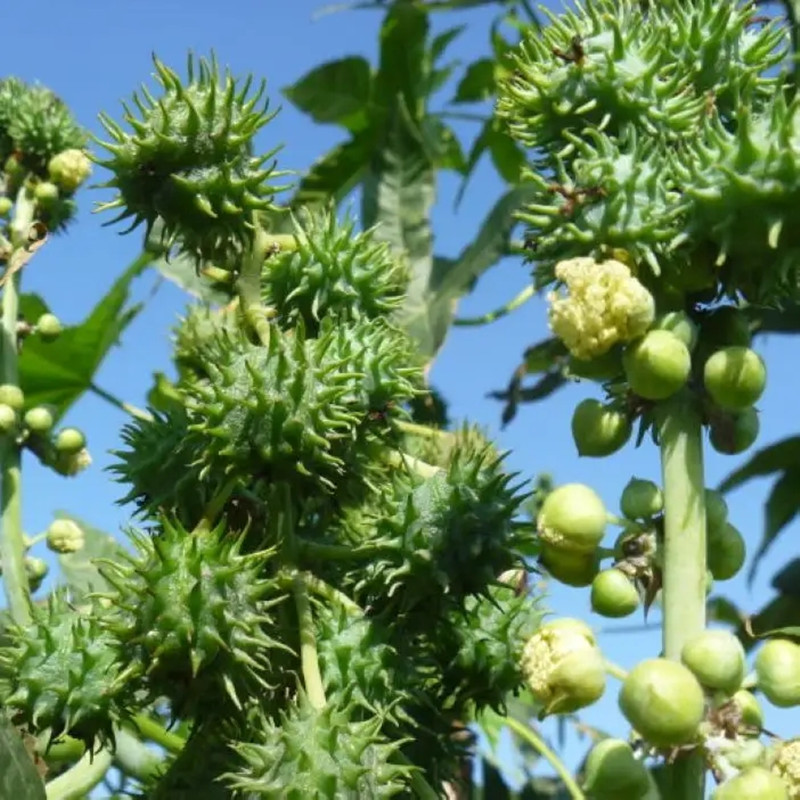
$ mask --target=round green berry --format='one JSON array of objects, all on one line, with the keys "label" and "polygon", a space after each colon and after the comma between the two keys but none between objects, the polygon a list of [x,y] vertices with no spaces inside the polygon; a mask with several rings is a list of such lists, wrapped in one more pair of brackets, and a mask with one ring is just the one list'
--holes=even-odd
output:
[{"label": "round green berry", "polygon": [[781,708],[800,706],[800,645],[785,639],[771,639],[764,644],[757,654],[754,664],[758,687],[772,704]]},{"label": "round green berry", "polygon": [[598,457],[608,456],[619,450],[631,438],[632,424],[627,414],[610,406],[604,405],[596,399],[584,399],[575,409],[571,423],[571,430],[579,455],[583,456]]},{"label": "round green berry", "polygon": [[46,313],[38,318],[36,325],[36,332],[46,341],[51,341],[56,339],[61,333],[63,329],[61,322],[53,313]]},{"label": "round green berry", "polygon": [[0,433],[7,434],[12,432],[16,428],[17,420],[17,414],[14,408],[4,403],[0,403]]},{"label": "round green berry", "polygon": [[716,788],[712,795],[712,800],[765,800],[789,800],[789,796],[786,786],[780,778],[769,770],[760,766],[753,766],[742,771]]},{"label": "round green berry", "polygon": [[565,585],[578,588],[590,585],[598,572],[598,558],[596,552],[578,552],[545,546],[542,547],[539,560],[541,564],[553,579]]},{"label": "round green berry", "polygon": [[759,400],[766,386],[766,367],[760,356],[751,348],[739,346],[731,346],[717,351],[705,362],[703,374],[704,386],[713,400],[720,408],[730,411],[742,411],[752,406]]},{"label": "round green berry", "polygon": [[620,569],[611,568],[599,572],[592,582],[591,593],[591,605],[593,610],[600,615],[611,618],[619,618],[628,616],[634,612],[640,603],[639,593],[633,583]]},{"label": "round green berry", "polygon": [[707,528],[707,566],[715,580],[725,581],[735,576],[744,565],[746,557],[746,544],[744,538],[735,526],[726,522],[723,526],[716,528]]},{"label": "round green berry", "polygon": [[632,478],[625,487],[620,499],[620,509],[625,517],[632,520],[643,519],[649,519],[659,514],[663,509],[663,497],[660,489],[653,481],[636,478]]},{"label": "round green berry", "polygon": [[43,406],[40,406],[29,409],[24,416],[24,424],[33,432],[37,434],[44,434],[49,432],[52,428],[55,422],[53,414],[49,408]]},{"label": "round green berry", "polygon": [[19,386],[11,384],[2,384],[0,387],[0,403],[5,404],[17,411],[23,410],[25,400],[24,395]]},{"label": "round green berry", "polygon": [[698,331],[697,325],[693,321],[684,311],[674,311],[664,314],[655,320],[654,329],[668,331],[678,338],[687,348],[691,352],[697,343]]},{"label": "round green berry", "polygon": [[759,415],[755,408],[750,407],[738,413],[720,415],[711,421],[709,439],[712,446],[717,452],[726,455],[737,455],[747,450],[754,444],[758,437],[760,429]]},{"label": "round green berry", "polygon": [[9,198],[5,196],[0,196],[0,218],[6,218],[9,216],[10,212],[13,207],[13,201]]},{"label": "round green berry", "polygon": [[647,795],[650,785],[648,772],[643,762],[635,757],[630,744],[622,739],[606,738],[597,743],[590,752],[586,760],[584,786],[589,795],[596,800],[639,800]]},{"label": "round green berry", "polygon": [[630,389],[637,395],[645,399],[654,401],[666,399],[674,394],[684,386],[689,376],[691,361],[689,350],[680,339],[668,331],[660,330],[652,330],[642,338],[628,346],[623,355],[623,364]]},{"label": "round green berry", "polygon": [[42,181],[37,184],[34,190],[34,196],[36,200],[41,206],[46,207],[53,205],[59,199],[59,191],[58,186],[48,181]]},{"label": "round green berry", "polygon": [[69,455],[80,452],[86,446],[86,440],[84,434],[76,428],[64,428],[56,435],[54,443],[56,449],[59,453]]},{"label": "round green berry", "polygon": [[544,544],[555,548],[591,554],[605,535],[608,514],[601,499],[589,486],[581,484],[567,484],[559,487],[547,495],[539,513],[537,524],[540,537]]},{"label": "round green berry", "polygon": [[681,660],[693,673],[703,686],[733,695],[740,687],[745,674],[745,652],[738,638],[728,631],[718,630],[707,630],[687,641],[681,652]]}]

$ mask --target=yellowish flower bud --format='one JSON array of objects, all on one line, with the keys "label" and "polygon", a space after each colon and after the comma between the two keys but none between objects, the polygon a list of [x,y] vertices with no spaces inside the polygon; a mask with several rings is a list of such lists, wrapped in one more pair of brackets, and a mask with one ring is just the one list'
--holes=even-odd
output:
[{"label": "yellowish flower bud", "polygon": [[87,179],[91,172],[91,162],[86,154],[81,149],[68,149],[52,157],[48,164],[48,171],[51,181],[66,192],[72,193]]}]

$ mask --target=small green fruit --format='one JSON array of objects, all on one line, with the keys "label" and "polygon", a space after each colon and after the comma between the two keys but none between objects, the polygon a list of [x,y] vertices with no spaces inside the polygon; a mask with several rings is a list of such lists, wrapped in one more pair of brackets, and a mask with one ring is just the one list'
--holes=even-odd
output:
[{"label": "small green fruit", "polygon": [[732,346],[748,347],[751,342],[752,336],[749,322],[745,314],[737,308],[726,306],[715,311],[702,321],[701,327],[703,338],[711,343],[721,347]]},{"label": "small green fruit", "polygon": [[678,338],[687,348],[691,352],[694,348],[697,342],[698,334],[698,330],[697,326],[691,318],[683,311],[674,311],[664,314],[655,320],[654,329],[668,331]]},{"label": "small green fruit", "polygon": [[598,558],[595,552],[588,553],[557,549],[552,547],[543,546],[540,555],[540,563],[545,568],[552,578],[565,585],[573,587],[584,587],[590,585],[598,572]]},{"label": "small green fruit", "polygon": [[712,794],[712,800],[789,800],[789,796],[786,786],[779,777],[766,768],[756,766],[744,770],[734,777],[717,787]]},{"label": "small green fruit", "polygon": [[706,518],[706,524],[708,529],[718,529],[726,524],[728,517],[728,508],[727,503],[721,493],[707,488],[705,492]]},{"label": "small green fruit", "polygon": [[765,643],[758,653],[754,662],[758,687],[772,704],[781,708],[786,708],[800,705],[800,646],[786,639],[771,639]]},{"label": "small green fruit", "polygon": [[739,711],[743,728],[760,730],[763,726],[764,720],[763,711],[757,699],[752,692],[743,689],[736,692],[732,699]]},{"label": "small green fruit", "polygon": [[545,499],[538,517],[537,524],[540,537],[544,544],[559,549],[592,554],[604,536],[607,522],[607,512],[601,499],[591,488],[582,484],[566,484],[553,490]]},{"label": "small green fruit", "polygon": [[765,766],[767,759],[767,751],[763,744],[756,738],[734,739],[720,749],[729,764],[737,769],[742,770],[756,766]]},{"label": "small green fruit", "polygon": [[540,716],[573,712],[592,704],[601,697],[605,689],[605,663],[590,629],[582,621],[571,619],[561,619],[544,625],[525,644],[520,667],[532,693],[543,708]]},{"label": "small green fruit", "polygon": [[735,526],[726,522],[721,528],[708,528],[707,533],[707,567],[713,576],[715,580],[724,581],[733,578],[742,568],[746,559],[746,546],[744,538]]},{"label": "small green fruit", "polygon": [[727,455],[736,455],[745,451],[754,444],[759,434],[760,424],[758,413],[754,408],[749,408],[739,413],[722,415],[713,420],[710,427],[710,443],[717,452]]},{"label": "small green fruit", "polygon": [[85,542],[85,535],[83,529],[72,520],[68,519],[56,519],[49,526],[46,533],[46,539],[48,548],[55,552],[62,554],[73,553],[83,549]]},{"label": "small green fruit", "polygon": [[625,445],[632,433],[632,424],[627,414],[610,406],[604,405],[596,399],[585,399],[576,406],[571,423],[572,435],[580,456],[603,457],[611,455]]},{"label": "small green fruit", "polygon": [[584,789],[594,800],[638,800],[646,795],[650,785],[648,771],[642,761],[636,759],[629,743],[620,739],[606,738],[597,743],[588,754],[585,765]]},{"label": "small green fruit", "polygon": [[54,418],[50,409],[43,406],[39,406],[28,410],[25,414],[24,419],[25,425],[33,432],[37,434],[44,434],[49,432],[52,428],[54,424]]},{"label": "small green fruit", "polygon": [[665,399],[674,394],[684,386],[688,378],[691,365],[691,359],[689,351],[684,343],[670,332],[661,330],[651,330],[641,339],[628,346],[623,355],[623,363],[627,380],[632,391],[642,398],[655,401]]},{"label": "small green fruit", "polygon": [[742,411],[754,405],[762,395],[766,385],[766,367],[760,356],[753,350],[747,347],[731,346],[717,351],[706,361],[703,374],[705,387],[711,397],[720,408],[730,411]]},{"label": "small green fruit", "polygon": [[710,689],[718,690],[730,695],[734,694],[740,687],[745,675],[745,652],[739,639],[729,632],[720,630],[707,630],[687,641],[681,652],[682,663],[689,668],[702,685]]},{"label": "small green fruit", "polygon": [[24,395],[20,387],[12,384],[2,384],[0,387],[0,403],[5,404],[9,406],[16,411],[22,410],[24,406]]},{"label": "small green fruit", "polygon": [[7,218],[10,212],[13,207],[13,201],[9,198],[5,196],[0,196],[0,218]]},{"label": "small green fruit", "polygon": [[663,497],[660,489],[653,481],[636,478],[632,478],[625,487],[620,499],[620,507],[623,515],[627,518],[633,520],[654,518],[663,510]]},{"label": "small green fruit", "polygon": [[48,565],[42,559],[34,557],[26,556],[24,560],[24,564],[28,579],[31,591],[36,591],[41,585],[49,570]]},{"label": "small green fruit", "polygon": [[62,454],[71,455],[79,452],[86,446],[86,440],[84,434],[76,428],[63,428],[56,436],[54,444],[57,451]]},{"label": "small green fruit", "polygon": [[36,330],[44,341],[53,341],[60,335],[63,329],[60,320],[53,313],[47,313],[40,316],[36,324]]},{"label": "small green fruit", "polygon": [[0,403],[0,433],[7,434],[12,432],[15,430],[17,423],[17,413],[12,407],[4,403]]},{"label": "small green fruit", "polygon": [[658,747],[671,747],[689,743],[696,737],[705,709],[705,700],[702,688],[692,672],[682,664],[662,658],[644,660],[631,670],[624,682],[619,697],[620,708],[632,727],[648,742]]},{"label": "small green fruit", "polygon": [[640,601],[639,593],[630,579],[621,570],[614,568],[610,568],[597,574],[592,583],[591,594],[591,605],[593,610],[602,616],[613,618],[620,618],[628,616],[636,610]]},{"label": "small green fruit", "polygon": [[37,184],[34,190],[34,197],[39,204],[44,207],[48,207],[54,204],[59,199],[59,189],[55,184],[48,181],[42,181]]}]

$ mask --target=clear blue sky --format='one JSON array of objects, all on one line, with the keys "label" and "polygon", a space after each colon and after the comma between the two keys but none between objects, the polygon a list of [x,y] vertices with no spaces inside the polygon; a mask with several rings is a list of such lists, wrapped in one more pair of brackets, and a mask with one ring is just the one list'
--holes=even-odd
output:
[{"label": "clear blue sky", "polygon": [[[375,60],[380,11],[351,11],[315,18],[320,0],[216,0],[92,3],[55,5],[48,0],[30,0],[6,22],[0,75],[13,74],[27,81],[40,81],[60,95],[86,127],[99,133],[98,111],[119,116],[119,103],[152,74],[151,51],[181,72],[189,48],[202,56],[212,50],[236,73],[267,77],[270,97],[284,109],[261,136],[264,150],[282,142],[281,168],[302,170],[343,136],[337,128],[316,126],[281,100],[279,91],[321,62],[356,53]],[[613,510],[630,475],[658,479],[658,455],[652,447],[628,448],[610,460],[577,459],[568,423],[574,404],[594,392],[589,384],[570,387],[544,403],[524,407],[506,431],[499,431],[500,405],[484,397],[488,391],[504,386],[526,346],[547,336],[545,305],[535,300],[510,317],[482,329],[456,329],[451,334],[433,372],[434,382],[450,401],[452,416],[485,424],[512,453],[508,464],[528,476],[547,470],[560,482],[579,481],[591,484]],[[40,292],[65,323],[75,323],[85,316],[123,268],[138,253],[139,235],[119,237],[116,229],[101,228],[102,218],[90,213],[94,203],[108,194],[83,190],[80,217],[68,234],[49,243],[26,269],[23,290]],[[67,419],[87,432],[94,463],[90,470],[71,480],[55,476],[28,459],[24,475],[25,530],[33,535],[47,526],[55,509],[65,509],[112,533],[129,523],[129,510],[115,505],[123,490],[104,469],[115,459],[108,452],[118,446],[125,415],[95,397],[85,397]],[[155,370],[170,371],[168,331],[187,302],[184,293],[165,283],[129,329],[98,375],[99,385],[134,404],[143,405]],[[762,402],[761,446],[798,430],[796,339],[776,337],[758,342],[772,376]],[[453,213],[454,176],[442,176],[434,220],[438,253],[456,255],[503,187],[488,165],[482,164],[458,213]],[[479,314],[506,302],[527,283],[527,267],[510,260],[488,273],[459,309],[463,315]],[[756,610],[773,594],[768,582],[777,567],[796,554],[797,521],[765,559],[751,590],[742,576],[720,586],[744,608]],[[659,651],[658,612],[647,631],[631,634],[613,633],[629,624],[592,619],[609,654],[626,667]],[[469,26],[452,48],[451,55],[467,62],[486,52],[490,12],[480,10],[433,16],[436,30],[466,22]],[[743,532],[751,549],[756,547],[762,531],[762,504],[770,483],[764,480],[730,496],[731,518]],[[584,714],[585,721],[622,734],[626,727],[617,712],[614,684],[603,700]],[[555,587],[549,603],[559,614],[587,615],[589,592]],[[715,485],[739,460],[708,454],[708,485]],[[770,710],[769,728],[788,735],[789,713]],[[150,274],[134,287],[138,299],[148,296],[155,282]],[[573,742],[567,750],[572,763],[583,750]],[[469,142],[476,131],[468,125],[457,130]]]}]

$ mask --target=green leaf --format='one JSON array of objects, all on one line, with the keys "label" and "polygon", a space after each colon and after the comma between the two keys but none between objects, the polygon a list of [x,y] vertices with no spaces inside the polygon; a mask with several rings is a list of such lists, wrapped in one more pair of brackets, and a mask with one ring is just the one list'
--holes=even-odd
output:
[{"label": "green leaf", "polygon": [[800,466],[795,466],[786,471],[775,483],[765,505],[765,528],[759,548],[755,555],[749,571],[748,578],[751,582],[755,575],[759,563],[780,532],[794,519],[800,514]]},{"label": "green leaf", "polygon": [[445,170],[449,169],[462,174],[466,172],[466,161],[460,143],[452,129],[437,118],[429,115],[422,121],[421,130],[424,145],[430,160],[438,169]]},{"label": "green leaf", "polygon": [[457,88],[453,103],[470,103],[483,101],[492,97],[496,89],[495,76],[495,61],[490,58],[482,58],[469,65]]},{"label": "green leaf", "polygon": [[376,103],[382,103],[388,114],[389,128],[393,125],[394,110],[399,96],[413,122],[419,123],[425,115],[426,88],[429,84],[430,60],[426,42],[429,25],[427,13],[415,3],[392,4],[385,18],[380,33],[380,45],[379,68],[375,80],[374,98]]},{"label": "green leaf", "polygon": [[45,800],[46,796],[43,781],[18,731],[0,711],[0,797],[21,800]]},{"label": "green leaf", "polygon": [[432,63],[436,63],[450,45],[465,29],[467,25],[461,25],[446,30],[432,39],[430,50],[430,58]]},{"label": "green leaf", "polygon": [[465,176],[459,189],[456,195],[455,204],[456,209],[460,205],[471,177],[478,163],[483,155],[488,149],[490,141],[493,122],[490,117],[485,123],[473,143],[467,158]]},{"label": "green leaf", "polygon": [[552,371],[558,364],[559,360],[565,357],[569,353],[562,341],[553,336],[527,348],[523,355],[523,364],[520,369],[524,369],[525,374],[533,374]]},{"label": "green leaf", "polygon": [[509,135],[495,124],[490,130],[490,134],[488,138],[488,146],[492,162],[499,175],[508,183],[517,184],[521,182],[522,173],[527,164],[527,160],[525,154]]},{"label": "green leaf", "polygon": [[800,598],[800,558],[795,558],[782,567],[773,577],[771,584],[774,589],[783,594],[791,595]]},{"label": "green leaf", "polygon": [[375,148],[375,135],[373,130],[360,132],[350,140],[335,147],[313,164],[301,181],[291,202],[292,208],[315,203],[323,203],[332,201],[338,204],[360,183],[367,169]]},{"label": "green leaf", "polygon": [[323,64],[314,69],[294,84],[283,89],[283,94],[298,108],[308,114],[318,123],[337,123],[352,131],[363,130],[369,123],[368,109],[372,86],[372,77],[369,63],[361,56],[352,56]]},{"label": "green leaf", "polygon": [[124,551],[120,544],[109,534],[95,528],[80,518],[63,511],[57,511],[54,516],[59,519],[67,519],[76,523],[84,531],[85,543],[81,550],[73,553],[59,555],[58,559],[64,581],[76,595],[81,596],[94,591],[104,591],[111,588],[99,572],[93,559],[118,560]]},{"label": "green leaf", "polygon": [[800,626],[790,626],[770,630],[757,636],[761,639],[773,637],[789,637],[800,638]]},{"label": "green leaf", "polygon": [[407,259],[411,276],[406,300],[396,319],[416,340],[425,355],[433,355],[444,336],[437,323],[442,314],[431,307],[430,288],[433,268],[432,237],[430,214],[435,192],[433,167],[428,157],[419,131],[415,126],[399,97],[384,142],[376,153],[364,183],[362,198],[362,223],[366,228],[378,224],[377,236],[388,242],[394,251]]},{"label": "green leaf", "polygon": [[751,478],[762,476],[787,469],[800,463],[800,436],[795,436],[783,440],[758,451],[741,467],[733,472],[724,479],[719,486],[719,491],[727,492],[737,487]]},{"label": "green leaf", "polygon": [[[117,343],[121,334],[142,308],[142,304],[126,307],[131,283],[151,261],[152,255],[144,252],[130,265],[96,306],[83,323],[65,328],[57,340],[46,343],[35,335],[26,340],[19,359],[20,383],[26,397],[26,407],[52,404],[55,417],[61,417],[80,396],[90,388],[93,378],[111,347]],[[26,316],[44,305],[40,298],[28,295],[21,298],[21,312]]]}]

